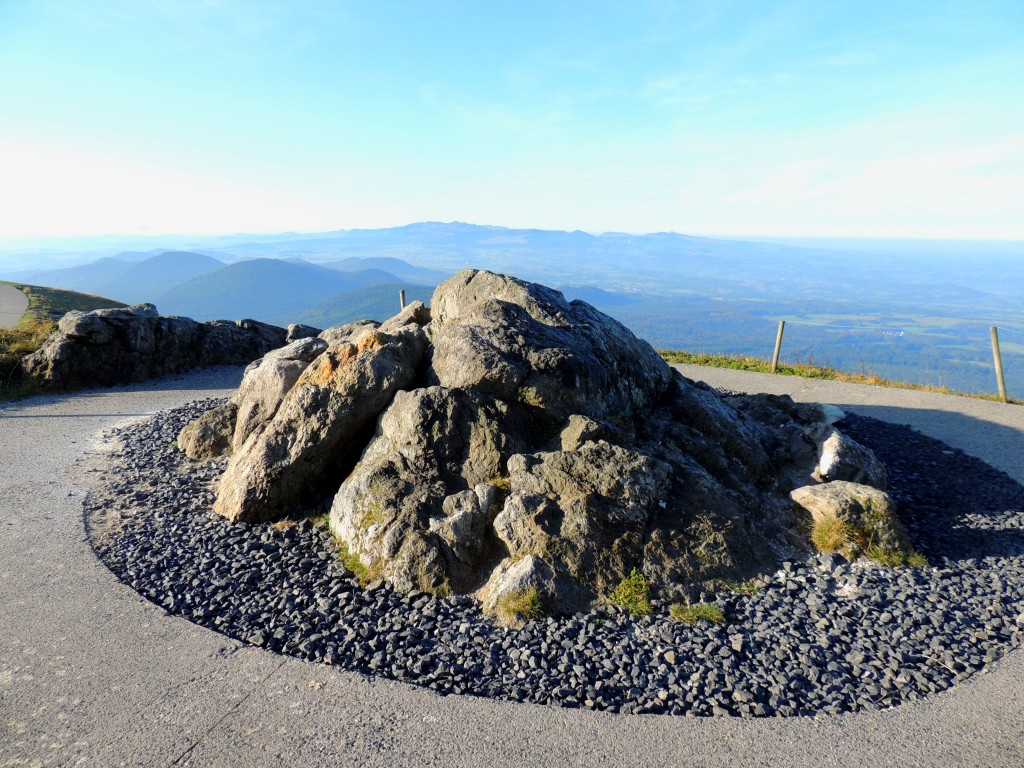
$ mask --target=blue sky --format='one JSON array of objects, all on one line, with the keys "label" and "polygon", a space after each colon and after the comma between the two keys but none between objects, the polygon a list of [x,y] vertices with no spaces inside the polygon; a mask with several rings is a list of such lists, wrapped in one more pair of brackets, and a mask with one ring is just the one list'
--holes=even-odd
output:
[{"label": "blue sky", "polygon": [[397,225],[420,220],[459,220],[508,226],[639,232],[670,230],[698,234],[1024,239],[1024,4],[1020,0],[804,2],[288,2],[173,0],[0,0],[0,236],[313,230]]}]

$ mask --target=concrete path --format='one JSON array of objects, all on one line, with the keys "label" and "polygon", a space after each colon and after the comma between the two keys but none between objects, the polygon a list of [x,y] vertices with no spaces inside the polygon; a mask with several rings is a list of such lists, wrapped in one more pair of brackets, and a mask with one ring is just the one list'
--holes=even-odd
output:
[{"label": "concrete path", "polygon": [[[248,647],[163,612],[120,583],[94,556],[82,528],[80,462],[96,449],[97,431],[201,397],[226,394],[239,380],[240,370],[201,372],[142,386],[36,399],[0,408],[0,766],[388,766],[791,766],[1022,766],[1024,755],[1024,651],[1015,651],[986,673],[933,699],[884,712],[827,718],[750,720],[620,716],[438,695],[412,686],[365,678]],[[930,394],[686,367],[685,374],[729,388],[792,392],[796,398],[825,400],[914,426],[967,450],[1024,481],[1024,408]]]},{"label": "concrete path", "polygon": [[0,283],[0,329],[14,328],[21,320],[28,308],[28,298],[23,292],[8,284]]}]

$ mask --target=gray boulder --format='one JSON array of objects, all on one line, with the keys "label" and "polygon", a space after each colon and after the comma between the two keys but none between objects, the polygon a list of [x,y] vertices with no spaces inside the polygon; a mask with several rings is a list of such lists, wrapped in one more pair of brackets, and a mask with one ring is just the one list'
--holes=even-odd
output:
[{"label": "gray boulder", "polygon": [[627,420],[655,403],[666,392],[673,378],[673,371],[647,343],[641,341],[619,323],[580,301],[567,302],[558,291],[508,277],[475,270],[466,270],[439,284],[432,298],[431,340],[434,348],[430,369],[431,382],[454,388],[472,388],[506,400],[540,407],[551,418],[563,419],[574,413],[597,419]]},{"label": "gray boulder", "polygon": [[230,455],[232,451],[232,439],[235,429],[238,407],[233,401],[209,410],[181,430],[177,439],[177,446],[192,460],[205,460],[224,455]]},{"label": "gray boulder", "polygon": [[248,368],[238,389],[230,399],[237,407],[237,419],[231,443],[233,450],[239,450],[246,439],[273,418],[285,397],[311,362],[328,348],[327,342],[315,337],[303,337],[285,346],[267,353],[262,359]]},{"label": "gray boulder", "polygon": [[249,436],[264,426],[277,412],[285,396],[298,380],[308,364],[302,361],[286,359],[264,359],[258,366],[246,373],[240,386],[230,400],[236,406],[237,418],[231,442],[232,450],[239,450]]},{"label": "gray boulder", "polygon": [[887,487],[887,475],[884,467],[871,450],[861,445],[837,429],[832,429],[820,445],[818,451],[818,462],[813,475],[815,479],[824,482],[840,480],[868,485],[884,491]]},{"label": "gray boulder", "polygon": [[589,601],[611,592],[634,568],[642,566],[647,530],[659,505],[667,499],[669,467],[648,455],[604,442],[587,443],[576,450],[514,455],[509,461],[509,494],[501,512],[494,518],[493,529],[513,560],[532,555],[550,565],[554,571],[572,578],[581,588],[571,593],[546,595],[548,606],[561,613],[577,610],[585,606],[569,601],[585,594]]},{"label": "gray boulder", "polygon": [[806,486],[793,490],[790,495],[793,501],[809,513],[815,523],[839,521],[846,525],[848,542],[839,550],[852,559],[863,553],[868,546],[876,546],[887,552],[910,552],[910,545],[905,531],[897,516],[895,503],[888,494],[871,486],[845,481],[834,481],[823,484]]},{"label": "gray boulder", "polygon": [[[289,391],[308,364],[327,348],[327,343],[317,338],[303,337],[283,347],[271,351],[246,367],[241,384],[230,399],[228,404],[204,414],[183,429],[178,442],[180,448],[192,459],[229,455],[239,448],[249,436],[261,428],[276,412],[285,394]],[[222,434],[227,429],[227,440]]]},{"label": "gray boulder", "polygon": [[380,327],[381,332],[390,333],[410,325],[417,325],[426,327],[431,321],[431,311],[420,301],[413,301],[405,307],[396,315],[384,322]]},{"label": "gray boulder", "polygon": [[371,320],[363,320],[326,329],[319,334],[318,338],[322,339],[330,345],[334,345],[344,341],[349,341],[356,343],[360,337],[373,330],[377,329],[381,324]]},{"label": "gray boulder", "polygon": [[244,319],[238,321],[214,320],[202,324],[198,342],[198,353],[201,366],[228,365],[245,364],[284,344],[287,332],[279,327],[249,319]]},{"label": "gray boulder", "polygon": [[[319,493],[333,493],[329,525],[354,569],[386,580],[399,590],[476,595],[487,609],[514,623],[518,608],[575,611],[607,598],[637,568],[660,599],[677,600],[776,570],[780,561],[810,551],[803,529],[807,514],[790,500],[790,491],[810,481],[838,414],[771,395],[726,397],[673,371],[646,342],[583,302],[567,302],[557,291],[504,276],[468,269],[438,286],[429,309],[417,301],[384,323],[362,322],[334,328],[266,356],[250,369],[232,402],[238,406],[235,452],[220,483],[215,509],[230,520],[259,521],[292,513]],[[893,541],[899,532],[890,520],[871,529],[881,542]],[[873,509],[862,505],[860,513],[846,515],[858,525],[875,525]],[[329,346],[307,365],[316,343]]]},{"label": "gray boulder", "polygon": [[549,606],[545,605],[543,596],[557,595],[562,591],[555,571],[541,559],[530,555],[518,559],[508,558],[501,561],[492,572],[487,582],[475,595],[481,604],[481,608],[485,613],[496,616],[502,623],[512,626],[521,625],[521,620],[507,609],[503,603],[507,600],[515,600],[533,592],[540,598],[544,609],[550,610]]},{"label": "gray boulder", "polygon": [[232,458],[220,482],[215,511],[233,521],[259,521],[283,515],[327,485],[339,486],[365,443],[362,433],[391,401],[396,392],[409,386],[417,375],[426,347],[426,338],[420,326],[410,325],[391,335],[369,329],[356,344],[344,341],[332,345],[305,369],[283,399],[274,416],[259,433],[247,439]]},{"label": "gray boulder", "polygon": [[294,323],[288,325],[287,329],[286,340],[288,343],[305,338],[316,337],[323,332],[322,329],[307,325]]},{"label": "gray boulder", "polygon": [[606,436],[610,430],[606,425],[584,416],[574,414],[569,417],[567,424],[559,436],[559,443],[562,451],[574,451],[579,449],[585,442],[598,440]]},{"label": "gray boulder", "polygon": [[200,323],[188,318],[158,316],[154,305],[146,304],[130,308],[68,313],[59,321],[57,331],[34,353],[24,358],[20,365],[22,375],[32,378],[43,389],[64,390],[135,382],[199,367],[245,364],[284,344],[284,329],[250,320]]}]

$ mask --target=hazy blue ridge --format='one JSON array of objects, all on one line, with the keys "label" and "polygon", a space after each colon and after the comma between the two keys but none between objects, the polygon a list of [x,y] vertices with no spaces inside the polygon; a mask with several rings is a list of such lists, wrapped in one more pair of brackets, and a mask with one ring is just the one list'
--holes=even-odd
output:
[{"label": "hazy blue ridge", "polygon": [[19,279],[28,283],[88,293],[99,294],[104,286],[126,272],[131,268],[132,264],[110,257],[106,257],[77,266],[52,270],[32,270],[12,275],[12,279]]},{"label": "hazy blue ridge", "polygon": [[223,268],[223,262],[209,256],[191,252],[172,251],[162,253],[140,262],[130,265],[128,270],[108,280],[101,291],[124,297],[125,301],[134,302],[153,301],[167,290],[168,286],[178,285]]},{"label": "hazy blue ridge", "polygon": [[[77,267],[37,272],[31,275],[32,283],[102,295],[114,295],[129,303],[151,302],[170,287],[193,279],[201,275],[224,267],[223,262],[202,254],[180,251],[169,251],[154,255],[145,253],[146,259],[133,261],[123,261],[118,258],[104,258]],[[118,256],[132,256],[136,254],[123,253]]]},{"label": "hazy blue ridge", "polygon": [[339,294],[373,284],[398,282],[394,276],[379,270],[344,273],[309,264],[293,263],[280,260],[257,259],[233,264],[174,287],[157,297],[157,305],[163,313],[189,316],[198,320],[251,318],[265,321],[285,317]]},{"label": "hazy blue ridge", "polygon": [[346,272],[360,271],[370,269],[376,269],[383,270],[393,275],[401,280],[424,285],[436,285],[451,275],[447,272],[418,267],[396,258],[390,257],[356,257],[352,256],[341,260],[318,262],[319,266]]},{"label": "hazy blue ridge", "polygon": [[282,326],[292,323],[303,323],[322,328],[326,328],[359,320],[369,319],[381,322],[400,312],[399,291],[405,289],[407,303],[418,300],[428,305],[435,286],[413,284],[396,281],[366,287],[340,294],[311,307],[299,311],[278,316],[270,321]]}]

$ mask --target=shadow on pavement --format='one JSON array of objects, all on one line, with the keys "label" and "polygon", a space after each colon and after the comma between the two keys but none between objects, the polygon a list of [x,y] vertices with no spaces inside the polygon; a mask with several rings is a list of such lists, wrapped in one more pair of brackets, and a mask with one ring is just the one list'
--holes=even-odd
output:
[{"label": "shadow on pavement", "polygon": [[[865,414],[865,407],[849,408],[848,415],[838,426],[856,440],[870,447],[887,467],[890,479],[889,493],[896,500],[899,517],[906,527],[916,547],[922,550],[934,564],[940,559],[954,561],[990,557],[1018,557],[1024,554],[1024,487],[1009,474],[947,443],[924,434],[907,424],[893,423],[893,409],[887,409],[885,421]],[[953,413],[938,412],[958,426],[977,425],[979,420]],[[1007,431],[1013,440],[1020,441],[1022,434],[1008,427],[982,422],[986,427]]]}]

